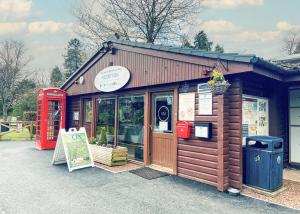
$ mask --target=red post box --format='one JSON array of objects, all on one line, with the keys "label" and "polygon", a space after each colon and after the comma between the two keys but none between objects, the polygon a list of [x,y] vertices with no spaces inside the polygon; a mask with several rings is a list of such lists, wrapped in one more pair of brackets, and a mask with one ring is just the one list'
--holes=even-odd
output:
[{"label": "red post box", "polygon": [[177,125],[177,134],[178,138],[190,138],[191,134],[191,128],[192,124],[191,122],[183,121],[178,121],[176,125]]},{"label": "red post box", "polygon": [[37,99],[36,118],[36,148],[40,150],[49,149],[54,149],[55,147],[60,127],[61,128],[65,128],[66,99],[66,92],[57,88],[45,88],[39,90]]}]

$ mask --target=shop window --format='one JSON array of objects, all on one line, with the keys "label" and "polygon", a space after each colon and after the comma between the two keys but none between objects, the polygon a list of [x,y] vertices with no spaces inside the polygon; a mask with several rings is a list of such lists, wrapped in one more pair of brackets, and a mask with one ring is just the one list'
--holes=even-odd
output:
[{"label": "shop window", "polygon": [[84,106],[84,122],[87,123],[91,123],[92,119],[92,100],[88,99],[86,101],[85,99]]},{"label": "shop window", "polygon": [[154,122],[155,127],[154,128],[156,132],[172,132],[172,112],[173,100],[173,96],[171,95],[158,95],[154,97],[154,101],[155,109],[154,107],[155,113]]},{"label": "shop window", "polygon": [[118,102],[119,102],[118,111],[118,145],[128,147],[128,152],[129,158],[136,160],[143,161],[143,139],[144,131],[143,133],[144,123],[144,96],[140,95],[134,95],[130,96],[125,96],[119,97]]},{"label": "shop window", "polygon": [[114,135],[115,125],[114,127],[115,121],[115,98],[99,98],[98,101],[98,113],[96,129],[96,137],[99,142],[105,144],[114,144]]},{"label": "shop window", "polygon": [[243,95],[242,110],[242,115],[243,137],[243,141],[245,144],[245,139],[247,136],[260,135],[269,135],[269,103],[267,98],[257,97],[245,95]]}]

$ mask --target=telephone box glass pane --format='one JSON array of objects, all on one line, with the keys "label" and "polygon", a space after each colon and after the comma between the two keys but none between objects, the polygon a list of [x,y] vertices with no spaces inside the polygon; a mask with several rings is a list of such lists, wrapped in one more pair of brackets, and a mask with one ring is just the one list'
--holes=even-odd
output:
[{"label": "telephone box glass pane", "polygon": [[114,144],[114,134],[115,126],[114,128],[115,120],[115,98],[99,98],[98,101],[98,114],[96,130],[96,135],[97,141],[98,141],[104,144]]},{"label": "telephone box glass pane", "polygon": [[47,136],[47,140],[52,141],[56,141],[59,132],[61,120],[61,101],[49,100],[48,103],[48,121]]},{"label": "telephone box glass pane", "polygon": [[172,114],[173,96],[171,95],[158,95],[154,97],[155,104],[154,102],[154,106],[155,105],[154,109],[155,113],[154,122],[154,128],[156,132],[172,132]]}]

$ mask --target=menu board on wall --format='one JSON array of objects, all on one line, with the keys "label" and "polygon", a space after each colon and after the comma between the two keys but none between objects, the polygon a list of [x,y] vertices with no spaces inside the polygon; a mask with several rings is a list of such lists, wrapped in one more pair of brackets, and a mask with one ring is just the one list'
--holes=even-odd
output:
[{"label": "menu board on wall", "polygon": [[199,106],[199,115],[212,115],[212,93],[208,92],[206,93],[200,93],[198,94]]},{"label": "menu board on wall", "polygon": [[194,121],[195,115],[195,93],[181,93],[183,94],[179,94],[179,120],[182,121]]},{"label": "menu board on wall", "polygon": [[268,116],[269,112],[268,105],[268,99],[264,98],[248,96],[243,96],[242,111],[243,122],[242,120],[243,128],[243,138],[248,137],[246,136],[261,135],[268,135],[269,133],[269,120]]}]

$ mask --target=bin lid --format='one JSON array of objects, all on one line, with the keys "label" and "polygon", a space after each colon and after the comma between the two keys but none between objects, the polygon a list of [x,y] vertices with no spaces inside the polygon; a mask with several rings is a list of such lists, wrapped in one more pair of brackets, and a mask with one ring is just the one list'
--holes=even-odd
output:
[{"label": "bin lid", "polygon": [[248,136],[250,137],[246,137],[246,141],[257,141],[267,143],[274,143],[283,142],[283,139],[279,137],[269,136]]}]

